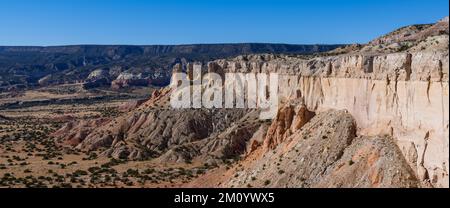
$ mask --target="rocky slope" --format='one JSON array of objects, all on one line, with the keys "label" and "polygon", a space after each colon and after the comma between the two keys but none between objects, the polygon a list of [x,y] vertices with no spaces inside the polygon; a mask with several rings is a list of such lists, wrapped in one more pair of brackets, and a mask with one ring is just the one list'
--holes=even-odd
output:
[{"label": "rocky slope", "polygon": [[[312,57],[264,54],[260,55],[245,55],[230,59],[221,59],[209,63],[206,70],[222,73],[228,72],[261,73],[277,72],[280,76],[279,87],[280,108],[276,119],[268,123],[257,119],[258,112],[246,109],[194,110],[176,110],[168,108],[170,89],[158,90],[149,100],[130,112],[104,124],[102,122],[78,139],[79,143],[74,145],[78,148],[89,150],[106,148],[105,154],[132,159],[156,158],[162,162],[172,161],[179,162],[194,160],[220,164],[241,155],[244,159],[228,170],[219,168],[187,186],[211,186],[332,187],[449,187],[449,111],[448,76],[449,68],[448,45],[448,18],[433,25],[408,28],[408,39],[401,38],[404,29],[387,35],[366,45],[342,48],[332,52]],[[77,135],[77,124],[69,124],[54,134],[61,141],[70,141],[70,135]]]},{"label": "rocky slope", "polygon": [[[294,131],[279,144],[269,149],[259,149],[252,154],[238,166],[228,171],[234,176],[218,179],[210,186],[235,187],[345,187],[416,187],[420,186],[416,176],[403,157],[401,152],[390,137],[370,137],[356,136],[357,129],[356,122],[348,112],[329,110],[316,116],[302,128]],[[271,139],[269,135],[265,139]],[[230,175],[226,173],[222,175]]]},{"label": "rocky slope", "polygon": [[[190,109],[180,110],[171,109],[168,104],[170,90],[163,90],[155,92],[150,99],[124,115],[106,122],[99,120],[90,122],[90,128],[86,128],[86,122],[70,122],[53,134],[62,143],[71,144],[75,147],[88,150],[96,150],[100,148],[109,148],[104,154],[112,157],[142,160],[158,157],[160,161],[171,162],[185,162],[194,159],[208,160],[213,163],[219,162],[224,158],[233,158],[245,152],[247,142],[261,125],[257,118],[259,114],[255,110],[245,109],[202,109],[194,110]],[[75,143],[72,141],[80,141]]]}]

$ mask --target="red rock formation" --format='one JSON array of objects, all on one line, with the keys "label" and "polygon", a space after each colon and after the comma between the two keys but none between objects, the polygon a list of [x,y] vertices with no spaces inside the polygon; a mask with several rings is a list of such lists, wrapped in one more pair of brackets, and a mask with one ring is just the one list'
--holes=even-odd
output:
[{"label": "red rock formation", "polygon": [[315,113],[308,110],[306,106],[302,105],[295,111],[295,106],[291,105],[287,105],[280,108],[277,114],[277,117],[273,121],[267,132],[264,142],[264,147],[267,149],[274,149],[295,131],[299,129],[305,125],[315,114]]}]

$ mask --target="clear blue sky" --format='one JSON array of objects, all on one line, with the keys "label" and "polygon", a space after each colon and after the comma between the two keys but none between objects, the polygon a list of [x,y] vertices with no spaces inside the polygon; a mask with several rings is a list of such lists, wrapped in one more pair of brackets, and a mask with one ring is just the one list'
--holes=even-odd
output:
[{"label": "clear blue sky", "polygon": [[304,44],[325,43],[363,43],[401,26],[418,23],[431,23],[449,14],[449,0],[282,0],[157,0],[153,1],[135,0],[0,0],[0,45],[57,45],[80,44],[170,44],[260,42]]}]

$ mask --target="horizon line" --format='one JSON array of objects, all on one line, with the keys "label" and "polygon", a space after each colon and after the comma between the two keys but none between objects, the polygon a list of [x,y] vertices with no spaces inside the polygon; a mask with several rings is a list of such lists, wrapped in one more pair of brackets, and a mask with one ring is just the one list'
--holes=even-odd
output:
[{"label": "horizon line", "polygon": [[149,46],[183,46],[204,45],[233,45],[256,44],[260,44],[281,45],[304,46],[327,46],[325,45],[332,46],[340,45],[342,46],[347,45],[366,44],[368,43],[304,43],[306,44],[298,43],[294,43],[260,42],[228,42],[230,43],[222,42],[218,42],[216,43],[191,43],[169,44],[101,44],[91,43],[83,44],[85,43],[79,44],[70,44],[40,45],[0,45],[0,47],[38,47],[42,48],[51,47],[63,47],[86,46],[134,46],[138,47]]}]

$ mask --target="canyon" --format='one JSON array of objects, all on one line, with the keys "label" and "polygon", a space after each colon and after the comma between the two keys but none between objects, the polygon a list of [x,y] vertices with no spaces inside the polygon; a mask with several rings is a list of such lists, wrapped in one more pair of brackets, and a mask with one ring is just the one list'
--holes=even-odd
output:
[{"label": "canyon", "polygon": [[[203,65],[202,72],[229,73],[277,73],[279,77],[278,88],[279,106],[276,117],[270,120],[259,120],[259,109],[175,109],[170,106],[171,87],[155,88],[148,98],[122,103],[117,114],[105,117],[66,119],[63,124],[49,133],[56,146],[101,158],[100,160],[112,160],[103,168],[111,168],[111,164],[128,167],[139,167],[147,165],[164,166],[169,174],[175,167],[185,174],[187,169],[196,173],[196,177],[174,182],[170,179],[170,184],[177,187],[265,187],[316,188],[357,187],[388,188],[449,187],[449,30],[448,16],[434,24],[416,25],[401,28],[366,44],[356,44],[331,49],[325,52],[305,55],[291,54],[255,53],[212,60]],[[173,69],[168,74],[182,71],[190,74],[196,61],[173,63]],[[134,175],[141,179],[154,171],[137,171],[133,170],[124,172],[125,176]],[[144,181],[143,187],[161,187],[158,183]],[[107,76],[105,71],[97,71],[89,78]],[[100,178],[108,178],[110,169],[98,173]],[[113,87],[126,85],[130,82],[112,81]],[[112,80],[104,78],[108,84]]]}]

